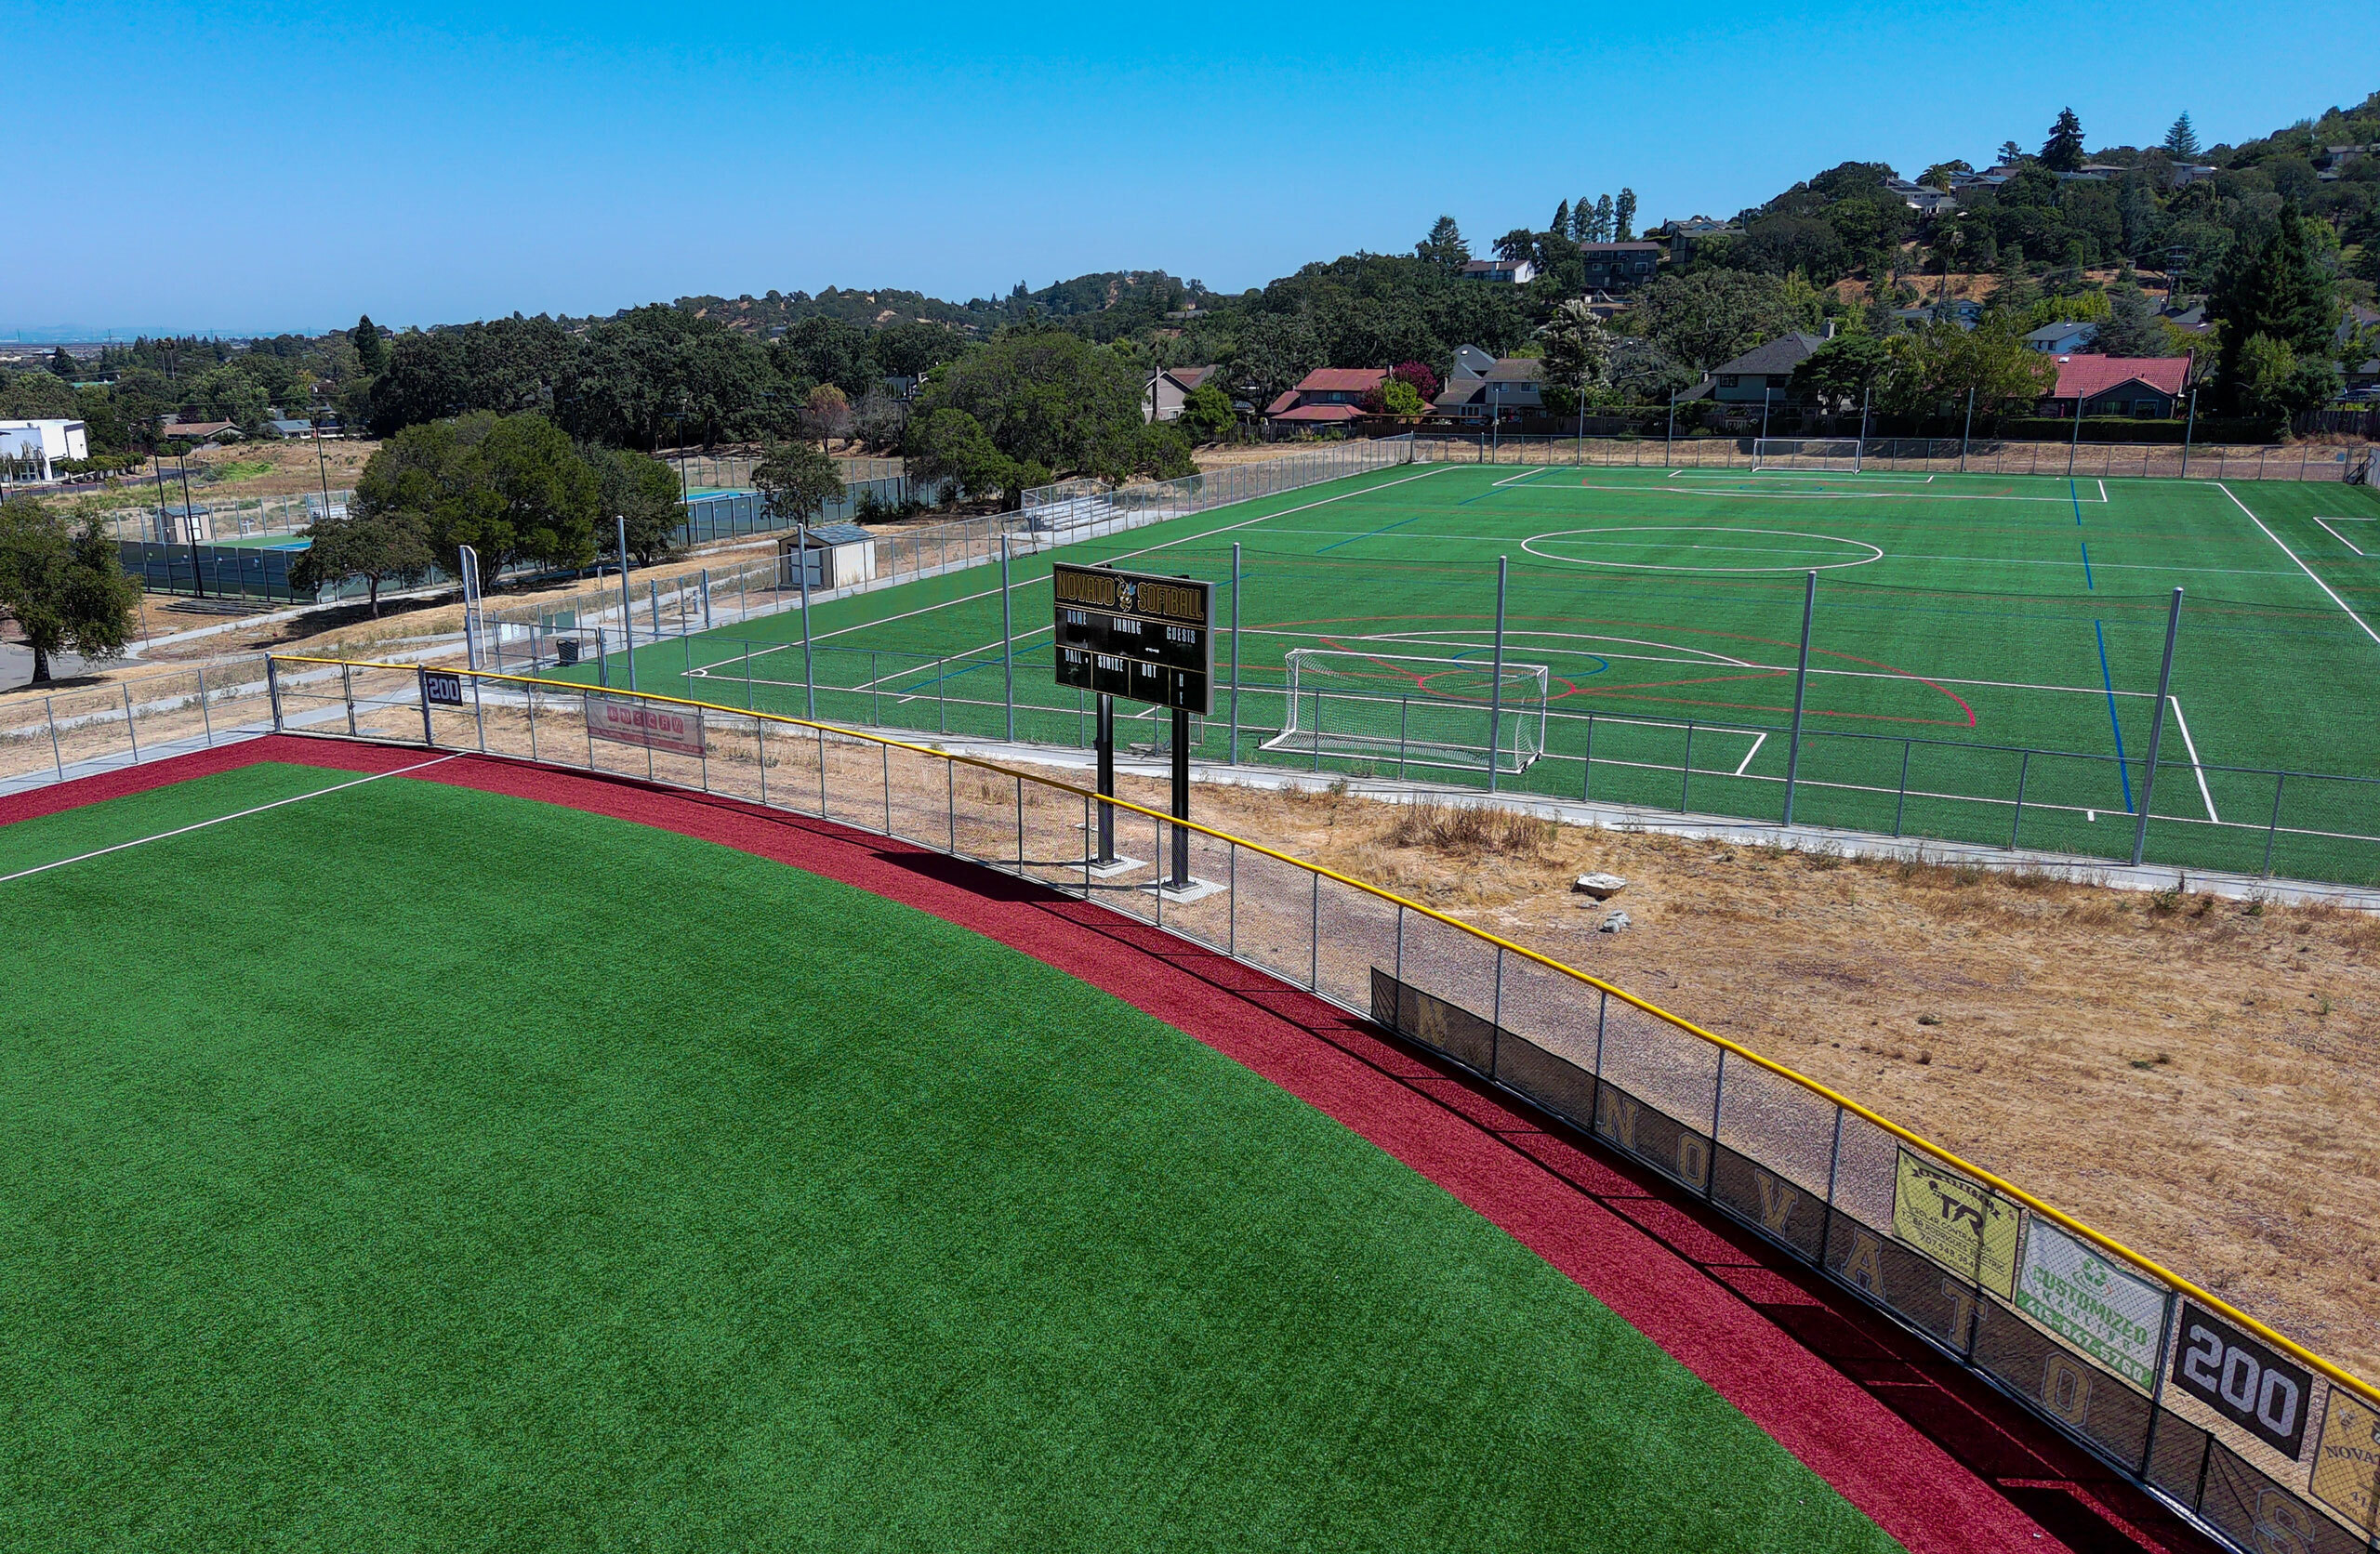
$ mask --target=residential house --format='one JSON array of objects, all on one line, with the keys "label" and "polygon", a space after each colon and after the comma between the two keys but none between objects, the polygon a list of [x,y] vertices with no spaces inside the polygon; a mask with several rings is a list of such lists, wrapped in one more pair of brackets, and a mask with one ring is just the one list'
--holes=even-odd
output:
[{"label": "residential house", "polygon": [[1626,309],[1627,305],[1623,300],[1614,297],[1607,292],[1590,290],[1580,300],[1588,312],[1607,324]]},{"label": "residential house", "polygon": [[1455,348],[1452,373],[1458,375],[1467,372],[1481,377],[1494,365],[1497,359],[1494,355],[1474,345],[1466,344]]},{"label": "residential house", "polygon": [[82,420],[54,419],[0,419],[0,481],[46,483],[60,478],[54,467],[60,461],[89,458],[86,426]]},{"label": "residential house", "polygon": [[1585,269],[1585,281],[1587,287],[1617,295],[1649,282],[1654,276],[1664,244],[1649,241],[1634,241],[1626,243],[1590,243],[1578,245]]},{"label": "residential house", "polygon": [[1783,403],[1788,400],[1793,368],[1826,344],[1827,337],[1796,331],[1773,339],[1717,367],[1701,383],[1679,397],[1682,401],[1707,397],[1721,404],[1733,406]]},{"label": "residential house", "polygon": [[271,431],[285,439],[311,439],[314,431],[313,424],[310,420],[284,418],[274,418],[268,421],[267,425]]},{"label": "residential house", "polygon": [[2212,326],[2206,316],[2206,304],[2202,300],[2184,307],[2169,305],[2160,310],[2160,319],[2173,327],[2194,334],[2206,334]]},{"label": "residential house", "polygon": [[2326,146],[2314,155],[2311,159],[2320,179],[2331,182],[2338,179],[2348,165],[2367,156],[2380,155],[2380,141],[2368,145]]},{"label": "residential house", "polygon": [[2211,179],[2216,177],[2218,170],[2214,165],[2175,164],[2172,165],[2169,176],[2172,187],[2178,188]]},{"label": "residential house", "polygon": [[2063,321],[2042,326],[2029,333],[2022,338],[2028,349],[2043,353],[2063,356],[2084,350],[2096,337],[2096,326],[2093,322]]},{"label": "residential house", "polygon": [[1512,284],[1527,284],[1540,272],[1532,257],[1523,257],[1510,261],[1495,257],[1473,259],[1463,265],[1461,273],[1463,279]]},{"label": "residential house", "polygon": [[2140,418],[2168,418],[2175,415],[2185,395],[2193,357],[2120,358],[2082,352],[2058,358],[2056,387],[2038,402],[2039,415],[2062,418],[2078,413],[2085,416],[2131,416]]},{"label": "residential house", "polygon": [[1891,178],[1884,180],[1885,189],[1911,208],[1927,214],[1956,204],[1956,192],[1898,178]]},{"label": "residential house", "polygon": [[2120,176],[2130,169],[2119,165],[2086,163],[2077,169],[2069,172],[2059,172],[2056,176],[2059,181],[2085,181],[2105,182]]},{"label": "residential house", "polygon": [[[1543,361],[1534,358],[1490,359],[1482,371],[1458,352],[1456,367],[1434,404],[1438,414],[1457,419],[1479,421],[1504,420],[1542,411]],[[1466,346],[1474,358],[1485,354]]]},{"label": "residential house", "polygon": [[1179,418],[1189,393],[1204,384],[1221,371],[1217,365],[1170,367],[1156,375],[1144,388],[1143,411],[1144,420],[1170,422]]},{"label": "residential house", "polygon": [[1977,172],[1951,174],[1950,182],[1954,192],[1973,188],[1996,189],[2015,177],[2022,169],[2018,164],[1999,164]]},{"label": "residential house", "polygon": [[1671,263],[1683,264],[1691,259],[1696,244],[1704,239],[1738,237],[1743,235],[1743,229],[1729,222],[1700,215],[1689,218],[1671,220],[1646,231],[1647,239],[1665,238],[1669,244]]},{"label": "residential house", "polygon": [[193,422],[175,421],[165,423],[161,428],[162,437],[198,443],[239,441],[243,435],[236,424],[229,421],[201,421]]},{"label": "residential house", "polygon": [[1290,426],[1315,428],[1343,424],[1362,416],[1361,402],[1382,384],[1388,375],[1386,368],[1320,368],[1311,372],[1293,388],[1277,396],[1263,412],[1270,420]]},{"label": "residential house", "polygon": [[[2371,332],[2380,331],[2380,312],[2358,304],[2349,304],[2337,331],[2337,338],[2342,348],[2351,345],[2360,332],[2366,339],[2374,337]],[[2344,362],[2344,387],[2349,390],[2368,389],[2380,386],[2380,357],[2348,360]]]},{"label": "residential house", "polygon": [[1937,304],[1897,309],[1894,317],[1905,327],[1922,329],[1939,320],[1954,323],[1963,330],[1972,331],[1980,321],[1984,309],[1982,302],[1965,298],[1953,298]]}]

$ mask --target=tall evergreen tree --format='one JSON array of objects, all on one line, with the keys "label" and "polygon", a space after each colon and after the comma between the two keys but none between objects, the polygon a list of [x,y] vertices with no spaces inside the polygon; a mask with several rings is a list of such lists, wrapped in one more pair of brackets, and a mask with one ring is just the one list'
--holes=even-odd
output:
[{"label": "tall evergreen tree", "polygon": [[1606,193],[1597,200],[1594,217],[1594,242],[1610,242],[1613,236],[1615,206],[1611,194]]},{"label": "tall evergreen tree", "polygon": [[1558,236],[1568,236],[1572,233],[1570,203],[1566,199],[1558,206],[1553,217],[1549,230]]},{"label": "tall evergreen tree", "polygon": [[2058,172],[2071,172],[2081,167],[2084,159],[2083,132],[2079,119],[2070,108],[2061,110],[2043,147],[2039,159],[2044,166]]},{"label": "tall evergreen tree", "polygon": [[366,373],[378,374],[388,364],[388,349],[385,334],[375,325],[367,315],[361,316],[351,335],[360,364]]},{"label": "tall evergreen tree", "polygon": [[1628,242],[1633,240],[1633,226],[1637,206],[1637,199],[1632,188],[1623,188],[1619,196],[1614,212],[1615,225],[1614,241]]},{"label": "tall evergreen tree", "polygon": [[2202,152],[2188,113],[2183,111],[2167,132],[2162,143],[2164,150],[2172,159],[2177,162],[2194,163]]},{"label": "tall evergreen tree", "polygon": [[2244,408],[2246,385],[2242,354],[2251,340],[2261,336],[2301,358],[2327,356],[2336,318],[2336,301],[2331,278],[2319,265],[2299,211],[2294,205],[2285,209],[2271,239],[2252,253],[2238,254],[2225,266],[2209,296],[2208,314],[2222,323],[2218,370],[2218,391],[2234,409]]},{"label": "tall evergreen tree", "polygon": [[1450,215],[1442,215],[1433,226],[1427,237],[1416,249],[1417,257],[1451,269],[1459,268],[1471,258],[1470,251],[1456,221]]},{"label": "tall evergreen tree", "polygon": [[1583,194],[1571,205],[1571,225],[1563,234],[1578,244],[1593,241],[1592,227],[1593,203]]},{"label": "tall evergreen tree", "polygon": [[49,370],[56,375],[71,382],[79,375],[79,366],[74,359],[62,345],[56,348],[48,364]]}]

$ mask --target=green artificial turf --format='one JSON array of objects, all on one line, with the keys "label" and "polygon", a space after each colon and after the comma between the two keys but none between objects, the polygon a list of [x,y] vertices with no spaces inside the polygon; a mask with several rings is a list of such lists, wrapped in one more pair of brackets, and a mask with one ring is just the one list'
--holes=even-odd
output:
[{"label": "green artificial turf", "polygon": [[[1688,1373],[1519,1245],[1351,1133],[1194,1040],[1033,960],[898,904],[717,846],[532,802],[389,777],[0,885],[0,1544],[12,1548],[1889,1549],[1891,1541]],[[0,829],[1,874],[351,780],[351,774],[265,765]]]},{"label": "green artificial turf", "polygon": [[[1091,720],[1077,693],[1053,684],[1047,575],[1051,556],[1229,581],[1232,544],[1242,547],[1240,756],[1346,770],[1351,761],[1255,747],[1285,721],[1282,666],[1290,649],[1342,646],[1379,655],[1484,660],[1492,648],[1498,557],[1510,559],[1507,658],[1548,666],[1554,691],[1544,759],[1503,784],[1507,789],[1769,819],[1781,817],[1806,569],[1819,568],[1796,820],[2128,857],[2141,800],[2171,590],[2187,590],[2153,803],[2152,856],[2201,865],[2365,880],[2380,870],[2380,785],[2294,777],[2277,792],[2273,770],[2360,778],[2380,770],[2380,493],[2333,483],[1745,472],[1456,465],[1396,468],[1024,557],[1012,566],[1017,732],[1025,739],[1087,744]],[[811,646],[822,718],[985,736],[1007,730],[998,569],[980,566],[819,606]],[[796,716],[806,709],[800,615],[789,612],[638,651],[639,688]],[[1384,671],[1382,683],[1443,718],[1447,696]],[[1220,696],[1201,753],[1224,755],[1228,697]],[[1476,782],[1477,770],[1415,766],[1410,776]]]}]

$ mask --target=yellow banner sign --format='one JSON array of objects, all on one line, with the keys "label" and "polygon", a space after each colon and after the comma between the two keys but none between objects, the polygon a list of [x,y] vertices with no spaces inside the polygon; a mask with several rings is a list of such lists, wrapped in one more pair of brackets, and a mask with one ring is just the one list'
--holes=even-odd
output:
[{"label": "yellow banner sign", "polygon": [[2309,1487],[2313,1495],[2367,1534],[2380,1528],[2380,1412],[2335,1385],[2331,1389]]},{"label": "yellow banner sign", "polygon": [[1898,1154],[1894,1213],[1894,1234],[1950,1269],[1972,1277],[1984,1288],[2006,1299],[2014,1284],[2020,1217],[2018,1210],[1970,1178],[1904,1150]]}]

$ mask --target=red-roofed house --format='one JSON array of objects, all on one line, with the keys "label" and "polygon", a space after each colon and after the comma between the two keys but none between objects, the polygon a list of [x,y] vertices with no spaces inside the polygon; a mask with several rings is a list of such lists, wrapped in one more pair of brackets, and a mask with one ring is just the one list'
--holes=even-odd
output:
[{"label": "red-roofed house", "polygon": [[2108,415],[2157,418],[2173,416],[2185,392],[2193,359],[2189,356],[2162,358],[2122,358],[2085,353],[2058,357],[2056,389],[2039,402],[2040,415],[2063,418],[2075,414],[2078,402],[2084,416]]},{"label": "red-roofed house", "polygon": [[1298,385],[1277,397],[1264,412],[1270,419],[1296,426],[1335,425],[1355,420],[1362,416],[1361,401],[1382,384],[1389,373],[1385,368],[1334,369],[1322,367],[1308,374]]}]

